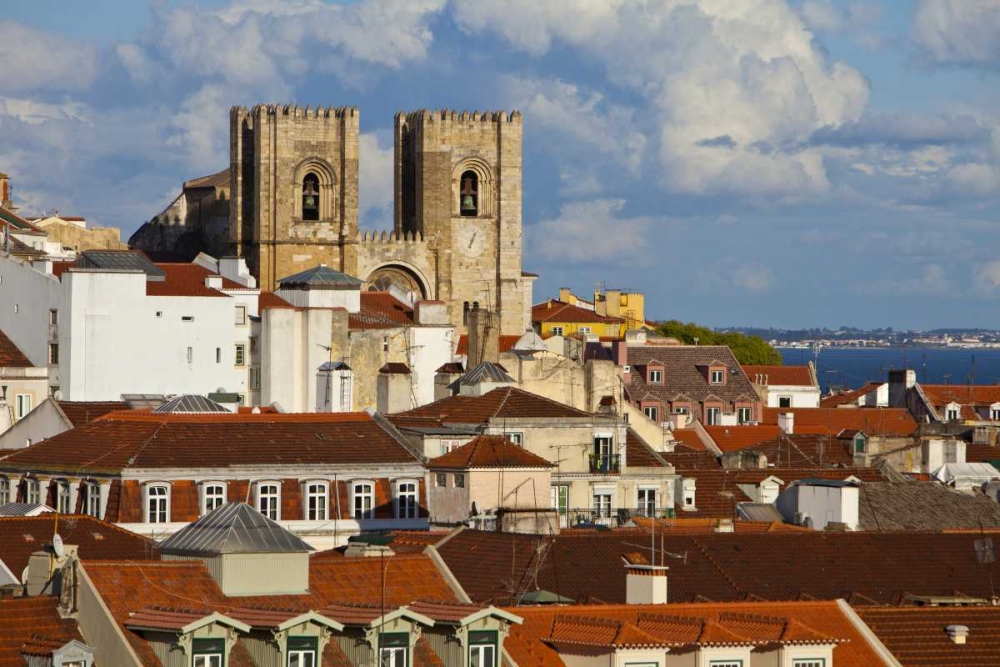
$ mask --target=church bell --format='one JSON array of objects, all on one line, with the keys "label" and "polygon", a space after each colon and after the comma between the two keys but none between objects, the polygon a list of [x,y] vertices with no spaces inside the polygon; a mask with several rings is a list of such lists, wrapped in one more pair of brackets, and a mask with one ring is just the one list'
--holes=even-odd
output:
[{"label": "church bell", "polygon": [[474,200],[472,195],[468,194],[463,195],[461,202],[461,211],[464,213],[471,212],[475,212],[476,208]]},{"label": "church bell", "polygon": [[316,197],[319,193],[315,191],[314,185],[312,181],[307,181],[305,188],[304,195],[303,208],[312,210],[317,208],[316,203]]}]

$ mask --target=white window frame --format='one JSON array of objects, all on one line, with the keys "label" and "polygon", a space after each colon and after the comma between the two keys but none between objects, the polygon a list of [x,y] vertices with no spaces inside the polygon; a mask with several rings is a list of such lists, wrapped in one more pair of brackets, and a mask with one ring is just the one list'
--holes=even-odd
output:
[{"label": "white window frame", "polygon": [[[375,512],[376,486],[374,480],[358,480],[352,482],[351,505],[351,517],[356,520],[370,520],[375,518]],[[365,498],[369,498],[369,506],[366,510],[363,505],[360,513],[358,510],[358,503],[363,501]],[[369,490],[364,490],[365,487],[370,487]]]},{"label": "white window frame", "polygon": [[794,658],[792,661],[792,667],[826,667],[826,658]]},{"label": "white window frame", "polygon": [[[150,482],[145,485],[144,490],[143,516],[145,523],[154,524],[161,524],[170,523],[171,488],[169,483],[164,482]],[[155,511],[155,516],[153,505],[155,499],[157,505],[162,505],[162,512],[159,507]],[[159,491],[163,491],[162,495]],[[158,519],[162,516],[162,520]]]},{"label": "white window frame", "polygon": [[496,644],[491,643],[471,644],[469,651],[469,658],[470,666],[475,665],[478,667],[497,667],[497,648]]},{"label": "white window frame", "polygon": [[245,325],[247,321],[247,307],[244,305],[236,305],[234,311],[234,323],[237,325]]},{"label": "white window frame", "polygon": [[990,409],[990,421],[1000,421],[1000,406],[993,405]]},{"label": "white window frame", "polygon": [[21,419],[31,412],[33,404],[33,397],[31,394],[21,393],[15,394],[15,419],[20,420]]},{"label": "white window frame", "polygon": [[722,414],[722,408],[718,407],[705,407],[705,425],[719,425]]},{"label": "white window frame", "polygon": [[724,384],[725,380],[725,370],[715,369],[709,371],[709,383],[712,385],[720,385]]},{"label": "white window frame", "polygon": [[946,421],[954,421],[960,419],[961,415],[961,406],[957,404],[949,404],[946,408]]},{"label": "white window frame", "polygon": [[591,334],[592,330],[590,326],[579,326],[578,329],[578,333],[583,334]]},{"label": "white window frame", "polygon": [[[386,647],[380,647],[379,664],[386,664],[394,666],[397,664],[396,657],[398,655],[402,655],[402,664],[409,665],[409,647]],[[388,662],[384,661],[388,656]]]},{"label": "white window frame", "polygon": [[26,478],[25,497],[25,502],[32,504],[41,504],[41,482],[36,478]]},{"label": "white window frame", "polygon": [[648,384],[655,384],[659,385],[663,383],[662,376],[663,371],[660,369],[652,369],[648,371],[649,380]]},{"label": "white window frame", "polygon": [[[641,516],[650,516],[655,518],[660,505],[660,489],[656,486],[639,486],[636,490],[636,507]],[[648,512],[650,511],[649,494],[652,494],[652,516]]]},{"label": "white window frame", "polygon": [[[227,490],[227,483],[218,481],[206,481],[201,483],[201,492],[200,513],[202,517],[211,511],[220,507],[228,502]],[[221,489],[221,498],[215,493],[208,493],[214,489]],[[212,507],[208,507],[210,499],[212,502]],[[222,503],[215,504],[220,498]]]},{"label": "white window frame", "polygon": [[591,506],[598,518],[610,518],[613,514],[615,510],[615,494],[613,489],[594,487],[591,491]]},{"label": "white window frame", "polygon": [[655,422],[659,422],[659,406],[653,405],[642,406],[643,413],[646,417]]},{"label": "white window frame", "polygon": [[726,659],[724,660],[713,660],[709,661],[709,667],[744,667],[744,661],[741,659]]},{"label": "white window frame", "polygon": [[66,480],[59,480],[56,484],[56,508],[59,513],[64,514],[71,514],[76,509],[72,506],[72,490],[71,483]]},{"label": "white window frame", "polygon": [[[260,480],[255,483],[255,505],[258,512],[274,521],[281,521],[281,482],[274,480]],[[266,508],[261,504],[264,499],[271,501]],[[269,491],[273,486],[274,492]],[[273,507],[269,506],[273,501]],[[264,489],[269,489],[266,493]]]},{"label": "white window frame", "polygon": [[82,510],[84,514],[100,519],[101,500],[100,483],[89,481],[83,484],[83,493],[84,497],[83,501]]},{"label": "white window frame", "polygon": [[524,441],[523,432],[505,432],[504,435],[513,444],[518,446],[523,447]]},{"label": "white window frame", "polygon": [[419,517],[419,484],[417,480],[409,479],[397,481],[395,485],[395,494],[394,503],[395,515],[397,519],[414,519]]},{"label": "white window frame", "polygon": [[330,482],[323,480],[309,480],[304,483],[304,492],[305,502],[303,503],[304,519],[311,521],[325,521],[329,519],[330,496]]},{"label": "white window frame", "polygon": [[246,345],[242,343],[235,344],[234,359],[234,365],[238,367],[242,367],[246,365]]},{"label": "white window frame", "polygon": [[737,420],[738,424],[745,424],[753,420],[753,407],[737,407],[736,410],[737,416]]},{"label": "white window frame", "polygon": [[0,476],[0,505],[10,502],[10,478],[5,476]]}]

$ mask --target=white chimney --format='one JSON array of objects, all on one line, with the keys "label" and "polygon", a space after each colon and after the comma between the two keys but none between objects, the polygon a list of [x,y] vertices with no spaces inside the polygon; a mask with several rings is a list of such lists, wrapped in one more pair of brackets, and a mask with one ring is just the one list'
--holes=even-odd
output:
[{"label": "white chimney", "polygon": [[677,488],[680,496],[678,499],[682,511],[696,511],[696,486],[697,482],[695,478],[685,477]]},{"label": "white chimney", "polygon": [[794,412],[784,412],[778,414],[778,425],[780,430],[784,433],[790,435],[794,434]]},{"label": "white chimney", "polygon": [[945,629],[949,637],[955,644],[960,645],[966,644],[967,639],[969,632],[968,626],[962,625],[948,625]]},{"label": "white chimney", "polygon": [[668,567],[642,564],[627,563],[626,604],[667,604],[667,575]]},{"label": "white chimney", "polygon": [[222,276],[218,275],[207,275],[204,280],[204,283],[207,288],[217,290],[221,290],[223,285],[223,280]]}]

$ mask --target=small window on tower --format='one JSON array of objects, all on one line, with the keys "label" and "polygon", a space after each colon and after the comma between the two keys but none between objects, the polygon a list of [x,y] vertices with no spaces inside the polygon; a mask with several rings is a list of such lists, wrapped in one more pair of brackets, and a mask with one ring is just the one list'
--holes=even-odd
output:
[{"label": "small window on tower", "polygon": [[314,173],[310,172],[303,179],[302,202],[302,219],[314,221],[320,219],[319,198],[319,179]]},{"label": "small window on tower", "polygon": [[478,176],[471,170],[463,173],[461,178],[460,201],[460,212],[461,216],[474,217],[478,215]]}]

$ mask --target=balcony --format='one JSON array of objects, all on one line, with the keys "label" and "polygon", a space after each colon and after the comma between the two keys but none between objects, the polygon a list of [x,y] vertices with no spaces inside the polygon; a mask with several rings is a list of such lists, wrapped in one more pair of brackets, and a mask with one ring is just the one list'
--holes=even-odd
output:
[{"label": "balcony", "polygon": [[616,474],[620,472],[620,454],[603,455],[591,454],[589,459],[590,465],[590,474]]},{"label": "balcony", "polygon": [[640,517],[664,519],[674,518],[675,514],[674,508],[647,507],[641,508],[608,508],[566,508],[559,510],[560,522],[561,526],[565,528],[577,527],[584,528],[592,528],[596,527],[615,528],[629,524],[633,517]]}]

